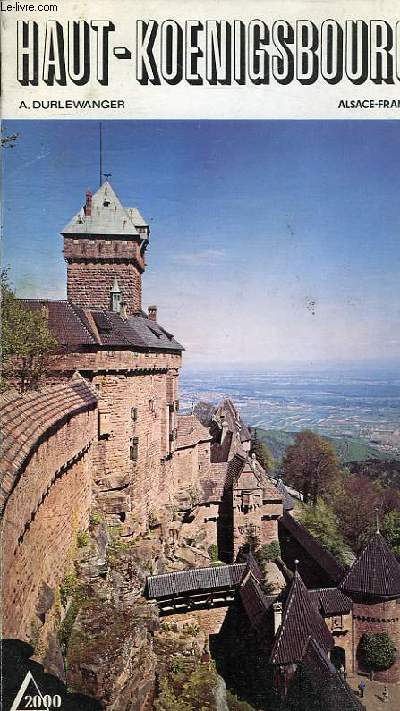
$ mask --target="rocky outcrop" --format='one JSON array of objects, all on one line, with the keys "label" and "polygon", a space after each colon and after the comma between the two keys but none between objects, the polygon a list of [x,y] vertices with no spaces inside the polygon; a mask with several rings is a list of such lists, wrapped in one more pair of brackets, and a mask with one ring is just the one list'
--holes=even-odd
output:
[{"label": "rocky outcrop", "polygon": [[[63,641],[67,672],[67,683],[71,689],[82,692],[99,700],[103,708],[113,710],[140,711],[154,707],[155,701],[162,692],[161,681],[166,674],[174,675],[174,669],[183,666],[188,679],[194,674],[193,683],[197,682],[197,672],[202,680],[207,671],[198,671],[204,649],[208,641],[208,633],[195,624],[168,624],[160,621],[157,607],[142,596],[147,575],[206,563],[210,561],[194,532],[189,547],[186,534],[178,544],[165,543],[159,524],[146,535],[134,540],[121,538],[118,529],[112,530],[96,518],[96,523],[91,525],[90,538],[80,551],[75,564],[76,577],[68,592],[65,614],[60,636]],[[178,533],[183,523],[177,522]]]}]

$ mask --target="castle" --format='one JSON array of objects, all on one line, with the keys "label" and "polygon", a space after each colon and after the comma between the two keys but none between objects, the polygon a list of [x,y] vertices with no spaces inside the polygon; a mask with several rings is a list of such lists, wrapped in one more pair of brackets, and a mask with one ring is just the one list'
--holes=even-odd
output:
[{"label": "castle", "polygon": [[[400,598],[400,566],[378,532],[348,572],[291,516],[292,502],[284,486],[268,477],[251,452],[251,436],[230,399],[215,410],[210,427],[204,427],[194,414],[179,414],[179,375],[184,347],[159,323],[156,305],[142,311],[142,282],[150,236],[149,226],[136,207],[124,207],[107,180],[95,194],[86,193],[84,205],[62,231],[67,269],[67,301],[23,300],[27,308],[41,311],[60,346],[51,358],[46,387],[22,395],[10,390],[4,397],[2,417],[3,447],[1,494],[4,556],[3,635],[29,641],[39,632],[46,648],[53,638],[57,590],[70,561],[77,535],[88,528],[91,512],[98,510],[125,541],[158,525],[165,539],[175,543],[184,521],[193,520],[205,533],[207,544],[217,547],[219,560],[233,565],[251,533],[263,544],[280,541],[284,566],[295,575],[287,588],[283,576],[272,596],[264,596],[256,571],[247,567],[234,585],[257,638],[265,623],[270,631],[270,663],[277,668],[277,683],[285,689],[295,666],[306,658],[327,660],[336,657],[350,672],[361,668],[356,651],[364,631],[388,631],[400,648],[398,605]],[[400,661],[379,677],[385,681],[400,681]],[[98,559],[99,572],[105,565],[104,556]]]},{"label": "castle", "polygon": [[[221,558],[233,560],[243,539],[245,519],[259,520],[262,542],[277,539],[277,520],[282,512],[282,497],[249,455],[251,435],[246,427],[240,440],[223,454],[210,455],[214,438],[194,415],[179,414],[178,380],[183,347],[157,320],[157,308],[151,305],[146,314],[142,309],[141,282],[150,234],[149,227],[137,208],[124,208],[109,182],[104,182],[95,194],[86,193],[84,206],[62,231],[67,269],[67,301],[24,300],[24,306],[42,312],[59,343],[58,352],[52,356],[45,388],[21,397],[12,391],[6,396],[3,411],[3,470],[2,501],[5,514],[4,546],[7,575],[4,592],[5,609],[4,622],[6,635],[28,639],[43,582],[52,589],[57,585],[76,531],[87,528],[90,509],[98,509],[123,537],[136,536],[147,529],[150,521],[159,521],[168,536],[174,536],[174,512],[189,510],[195,502],[206,528],[210,544],[219,544]],[[214,446],[215,450],[226,448],[230,435],[223,426]],[[43,575],[34,574],[40,566]]]}]

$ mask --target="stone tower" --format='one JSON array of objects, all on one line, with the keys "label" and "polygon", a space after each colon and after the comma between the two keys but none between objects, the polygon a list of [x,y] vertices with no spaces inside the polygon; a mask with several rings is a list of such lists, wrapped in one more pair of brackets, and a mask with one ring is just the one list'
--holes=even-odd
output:
[{"label": "stone tower", "polygon": [[141,310],[141,276],[145,268],[145,252],[149,238],[149,227],[136,208],[124,208],[109,182],[105,181],[95,194],[87,192],[84,206],[63,230],[64,244],[64,257],[67,263],[67,299],[82,307],[119,311],[124,304],[127,316]]}]

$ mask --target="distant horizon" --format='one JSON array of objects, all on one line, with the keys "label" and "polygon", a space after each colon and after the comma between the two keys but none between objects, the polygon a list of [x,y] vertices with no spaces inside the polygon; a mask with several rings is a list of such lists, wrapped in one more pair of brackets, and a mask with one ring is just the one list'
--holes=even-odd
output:
[{"label": "distant horizon", "polygon": [[[400,134],[397,121],[106,121],[103,125],[105,171],[112,173],[111,182],[124,206],[137,206],[152,226],[147,270],[143,277],[144,304],[157,303],[159,320],[185,347],[185,365],[216,367],[277,363],[297,363],[400,362],[400,218],[397,205],[400,192]],[[60,231],[83,204],[85,191],[98,186],[98,125],[96,121],[5,121],[2,126],[7,133],[21,133],[14,148],[4,150],[4,266],[9,264],[18,297],[65,299],[66,280]]]},{"label": "distant horizon", "polygon": [[246,423],[253,426],[288,431],[298,431],[309,429],[331,436],[350,435],[387,443],[389,447],[400,451],[400,368],[330,367],[318,367],[310,368],[279,367],[242,369],[238,368],[191,369],[183,368],[180,381],[180,406],[183,412],[190,412],[196,402],[207,402],[215,405],[226,398],[232,400]]},{"label": "distant horizon", "polygon": [[182,369],[187,370],[199,370],[210,371],[215,370],[219,371],[234,368],[241,370],[255,371],[262,370],[298,370],[309,370],[313,369],[330,370],[373,370],[398,370],[400,375],[400,359],[386,360],[367,359],[355,361],[356,360],[331,361],[327,360],[313,361],[272,361],[248,362],[237,362],[233,361],[221,362],[217,364],[206,363],[204,364],[200,361],[194,361],[190,359],[187,361],[184,353]]}]

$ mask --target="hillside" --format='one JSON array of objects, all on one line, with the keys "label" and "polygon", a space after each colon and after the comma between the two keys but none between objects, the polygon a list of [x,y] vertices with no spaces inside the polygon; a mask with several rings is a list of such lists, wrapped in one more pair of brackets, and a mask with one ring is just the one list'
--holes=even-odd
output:
[{"label": "hillside", "polygon": [[[386,461],[394,457],[393,456],[368,443],[367,441],[357,437],[345,436],[335,438],[325,437],[334,447],[338,457],[342,463],[353,462],[363,462],[369,460],[373,460]],[[259,440],[265,443],[271,451],[273,456],[277,461],[281,460],[287,447],[293,443],[297,433],[279,430],[255,428]]]},{"label": "hillside", "polygon": [[348,467],[353,474],[359,474],[367,476],[372,479],[378,479],[386,486],[400,489],[400,460],[398,459],[385,460],[373,458],[367,460],[357,461],[352,461],[348,462]]}]

